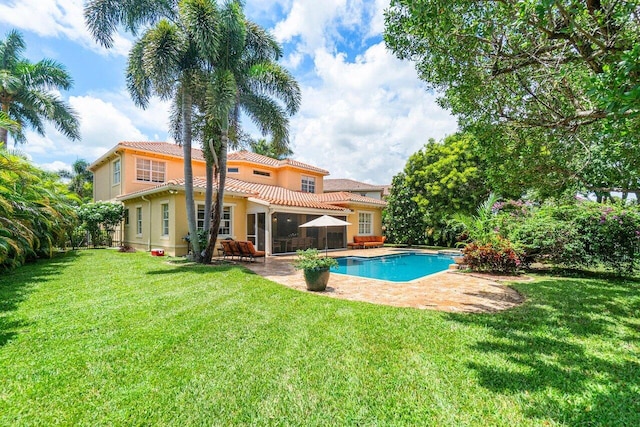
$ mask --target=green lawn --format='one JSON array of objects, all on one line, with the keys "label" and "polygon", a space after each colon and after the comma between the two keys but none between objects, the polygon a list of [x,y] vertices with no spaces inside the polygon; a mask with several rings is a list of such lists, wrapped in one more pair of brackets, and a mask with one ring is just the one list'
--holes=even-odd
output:
[{"label": "green lawn", "polygon": [[537,282],[515,285],[529,299],[522,307],[498,314],[477,315],[440,313],[345,301],[296,291],[271,282],[238,267],[200,267],[173,265],[144,253],[126,254],[108,250],[83,251],[25,267],[0,277],[0,425],[459,425],[575,425],[640,426],[640,283],[628,280],[538,278]]}]

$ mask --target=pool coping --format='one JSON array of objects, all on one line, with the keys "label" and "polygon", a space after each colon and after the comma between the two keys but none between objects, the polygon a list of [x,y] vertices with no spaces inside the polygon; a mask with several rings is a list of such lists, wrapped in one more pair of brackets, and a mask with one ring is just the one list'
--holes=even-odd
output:
[{"label": "pool coping", "polygon": [[[297,290],[325,297],[330,297],[400,307],[408,307],[453,312],[494,312],[515,307],[523,302],[523,296],[514,289],[504,284],[487,278],[464,274],[450,270],[436,273],[406,282],[393,282],[384,280],[364,278],[337,273],[331,275],[326,292],[311,292],[306,290],[302,271],[295,270],[292,265],[295,255],[284,255],[275,257],[267,257],[266,262],[242,263],[256,273],[270,280]],[[379,248],[333,251],[329,254],[334,257],[353,255],[361,257],[379,256],[398,252],[398,248]],[[424,253],[437,254],[437,251],[411,249]]]}]

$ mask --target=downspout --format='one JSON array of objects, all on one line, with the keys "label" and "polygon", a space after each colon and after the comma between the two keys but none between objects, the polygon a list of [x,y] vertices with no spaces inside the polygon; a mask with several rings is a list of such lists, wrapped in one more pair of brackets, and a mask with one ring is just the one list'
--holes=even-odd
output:
[{"label": "downspout", "polygon": [[148,251],[151,251],[151,237],[152,223],[151,200],[147,199],[145,195],[141,196],[141,199],[148,202],[149,212],[149,223],[148,242]]},{"label": "downspout", "polygon": [[[120,181],[118,185],[118,195],[115,197],[119,197],[123,193],[122,190],[124,171],[123,169],[124,165],[122,159],[122,155],[116,151],[115,153],[117,157],[120,162]],[[120,242],[121,246],[124,246],[125,232],[125,228],[126,218],[121,222],[120,231]],[[123,205],[125,203],[121,202]]]}]

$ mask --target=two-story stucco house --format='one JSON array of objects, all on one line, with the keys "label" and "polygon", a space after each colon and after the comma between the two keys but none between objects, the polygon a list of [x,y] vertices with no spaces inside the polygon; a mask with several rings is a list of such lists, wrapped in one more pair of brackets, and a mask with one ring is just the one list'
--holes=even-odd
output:
[{"label": "two-story stucco house", "polygon": [[[323,193],[323,179],[330,173],[320,168],[290,159],[278,160],[246,151],[229,153],[227,161],[227,181],[225,186],[224,209],[218,239],[229,238],[252,241],[259,249],[271,254],[285,253],[310,247],[335,249],[345,248],[355,235],[382,235],[382,211],[387,204],[382,200],[346,192]],[[121,233],[124,244],[143,250],[160,248],[170,255],[180,256],[188,253],[186,210],[184,186],[182,147],[165,142],[120,142],[91,165],[89,169],[94,173],[94,200],[120,201],[125,205],[126,217]],[[205,161],[201,150],[192,149],[195,198],[198,228],[204,228]],[[350,226],[322,228],[299,228],[299,225],[325,214],[351,222]]]}]

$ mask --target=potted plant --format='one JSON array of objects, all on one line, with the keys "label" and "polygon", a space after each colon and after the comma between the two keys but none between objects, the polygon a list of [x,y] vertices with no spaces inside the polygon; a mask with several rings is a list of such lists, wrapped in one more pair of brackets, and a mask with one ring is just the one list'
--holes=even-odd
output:
[{"label": "potted plant", "polygon": [[330,273],[330,268],[339,264],[334,258],[328,257],[321,257],[318,250],[314,248],[303,250],[297,250],[297,258],[294,262],[294,268],[303,270],[305,280],[308,290],[313,291],[324,291],[326,288]]}]

